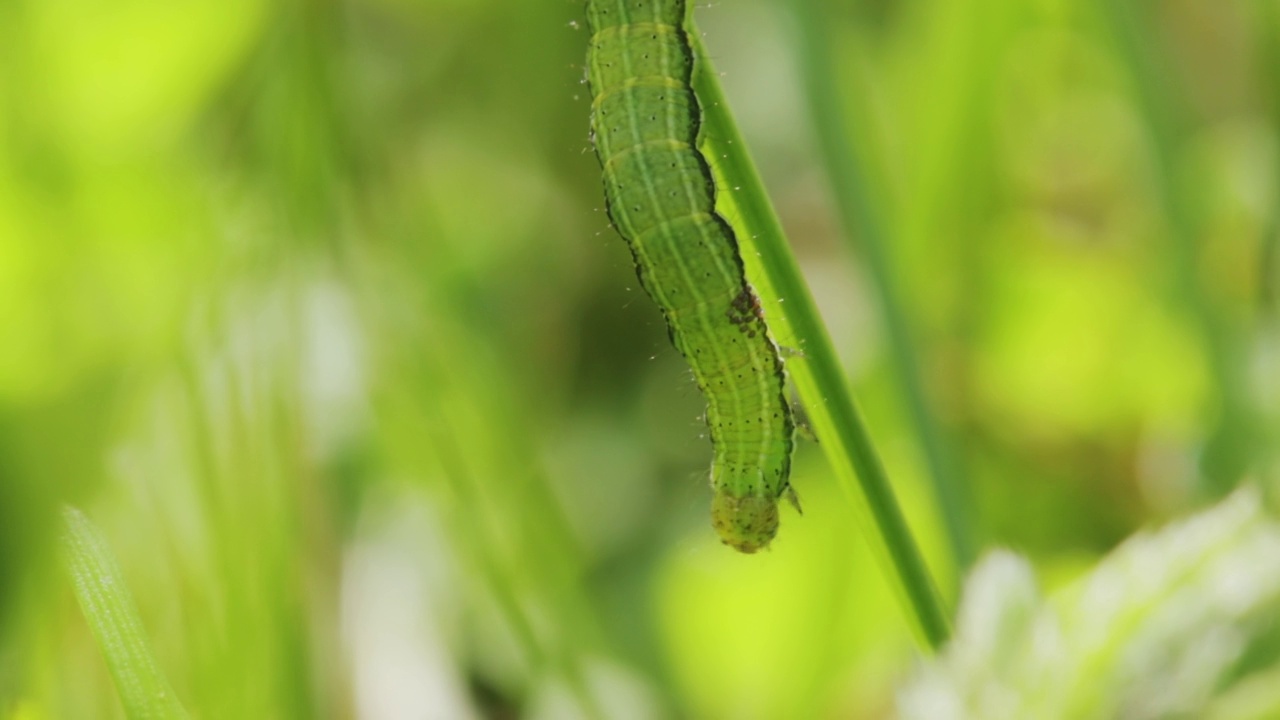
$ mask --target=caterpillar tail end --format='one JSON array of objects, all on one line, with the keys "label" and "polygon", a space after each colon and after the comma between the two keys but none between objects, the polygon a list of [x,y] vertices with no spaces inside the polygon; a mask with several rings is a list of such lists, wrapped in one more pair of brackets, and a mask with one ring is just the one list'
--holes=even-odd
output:
[{"label": "caterpillar tail end", "polygon": [[750,554],[767,547],[777,533],[779,519],[777,499],[756,495],[734,496],[718,490],[713,496],[711,513],[713,526],[723,543],[741,552]]}]

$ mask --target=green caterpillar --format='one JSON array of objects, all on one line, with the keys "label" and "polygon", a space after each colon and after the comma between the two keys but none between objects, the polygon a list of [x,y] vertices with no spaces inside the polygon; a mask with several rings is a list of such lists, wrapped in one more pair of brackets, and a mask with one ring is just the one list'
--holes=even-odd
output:
[{"label": "green caterpillar", "polygon": [[769,335],[758,299],[747,281],[733,228],[715,210],[716,189],[707,160],[697,148],[702,112],[691,83],[695,57],[686,31],[689,10],[684,0],[587,0],[587,13],[591,34],[587,59],[588,77],[593,97],[591,127],[596,153],[601,162],[609,217],[632,251],[640,281],[664,314],[671,341],[687,361],[708,404],[707,419],[714,451],[712,470],[712,523],[723,542],[747,554],[767,546],[777,533],[779,497],[788,492],[794,421],[785,394],[785,376],[778,348]]}]

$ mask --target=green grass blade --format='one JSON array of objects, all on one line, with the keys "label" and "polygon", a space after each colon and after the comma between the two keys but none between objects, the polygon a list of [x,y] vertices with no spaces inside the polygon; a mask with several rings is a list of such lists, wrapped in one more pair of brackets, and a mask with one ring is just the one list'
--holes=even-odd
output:
[{"label": "green grass blade", "polygon": [[[795,5],[799,31],[798,41],[807,98],[814,121],[817,140],[845,231],[844,238],[865,258],[888,340],[890,354],[906,402],[908,413],[923,452],[957,569],[963,571],[973,560],[974,551],[963,481],[947,447],[944,436],[930,408],[921,379],[920,365],[889,257],[889,233],[867,191],[869,172],[849,136],[850,124],[842,109],[833,70],[835,66],[821,15],[814,6],[816,0],[805,0]],[[851,119],[860,120],[858,112]]]},{"label": "green grass blade", "polygon": [[1136,102],[1150,137],[1156,195],[1169,226],[1168,233],[1178,297],[1182,299],[1203,344],[1219,406],[1217,424],[1206,444],[1201,471],[1201,494],[1211,499],[1225,496],[1246,473],[1257,450],[1258,440],[1253,405],[1245,379],[1240,341],[1230,332],[1212,298],[1200,282],[1199,220],[1190,197],[1180,192],[1176,166],[1183,115],[1169,84],[1173,73],[1162,66],[1148,30],[1143,29],[1140,8],[1133,3],[1101,0],[1099,4],[1133,82]]},{"label": "green grass blade", "polygon": [[929,647],[938,648],[949,634],[949,623],[934,584],[898,504],[868,432],[854,403],[841,367],[811,295],[787,243],[779,221],[725,101],[719,80],[696,29],[690,33],[697,55],[694,85],[703,109],[703,144],[720,187],[733,189],[718,196],[718,207],[724,210],[739,231],[738,240],[748,276],[768,312],[772,331],[781,344],[797,346],[804,354],[786,363],[823,449],[865,527],[874,527],[873,537],[889,564],[890,574],[907,606],[910,619]]},{"label": "green grass blade", "polygon": [[[1266,92],[1265,97],[1266,116],[1273,128],[1280,128],[1280,8],[1274,3],[1264,1],[1256,4],[1255,26],[1257,35],[1256,44],[1262,54]],[[1263,241],[1260,287],[1260,312],[1268,319],[1274,319],[1280,314],[1280,265],[1277,260],[1280,255],[1280,214],[1273,210]],[[1280,208],[1280,182],[1273,187],[1272,208]]]},{"label": "green grass blade", "polygon": [[186,714],[160,670],[146,640],[141,620],[118,567],[104,539],[83,513],[69,506],[63,512],[65,531],[63,538],[64,559],[81,609],[103,653],[128,717],[136,719],[186,718]]}]

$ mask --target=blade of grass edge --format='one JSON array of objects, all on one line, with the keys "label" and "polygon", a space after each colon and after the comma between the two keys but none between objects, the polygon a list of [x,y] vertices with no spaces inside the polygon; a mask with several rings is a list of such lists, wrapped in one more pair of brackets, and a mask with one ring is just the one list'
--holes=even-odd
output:
[{"label": "blade of grass edge", "polygon": [[889,351],[914,430],[922,450],[958,574],[972,564],[974,551],[961,470],[955,463],[937,419],[931,411],[922,381],[919,358],[900,297],[888,251],[891,229],[886,228],[866,190],[869,176],[865,162],[849,138],[849,120],[861,121],[860,113],[843,113],[834,72],[834,59],[820,15],[813,6],[816,0],[803,0],[793,5],[798,22],[797,43],[808,102],[820,153],[841,219],[847,244],[865,259],[888,340]]},{"label": "blade of grass edge", "polygon": [[877,554],[885,563],[914,630],[930,649],[938,649],[950,635],[949,620],[921,554],[905,520],[867,430],[850,394],[844,374],[812,297],[787,244],[782,228],[726,103],[719,81],[696,27],[691,25],[690,38],[696,53],[694,84],[704,115],[701,141],[721,188],[733,188],[717,197],[737,220],[738,239],[748,276],[767,310],[776,338],[795,340],[804,356],[788,359],[787,366],[822,447]]},{"label": "blade of grass edge", "polygon": [[134,719],[184,718],[188,717],[159,668],[148,644],[138,612],[108,545],[87,517],[76,508],[67,507],[62,510],[65,529],[62,540],[63,561],[70,576],[78,603],[105,659],[128,717]]}]

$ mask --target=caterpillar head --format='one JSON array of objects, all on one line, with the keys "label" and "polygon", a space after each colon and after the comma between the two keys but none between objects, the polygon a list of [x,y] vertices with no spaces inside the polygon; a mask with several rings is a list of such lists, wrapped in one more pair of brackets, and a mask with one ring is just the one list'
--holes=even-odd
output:
[{"label": "caterpillar head", "polygon": [[712,500],[712,525],[724,543],[744,553],[753,553],[768,546],[776,534],[779,522],[777,499],[756,495],[735,496],[723,491],[716,491]]}]

